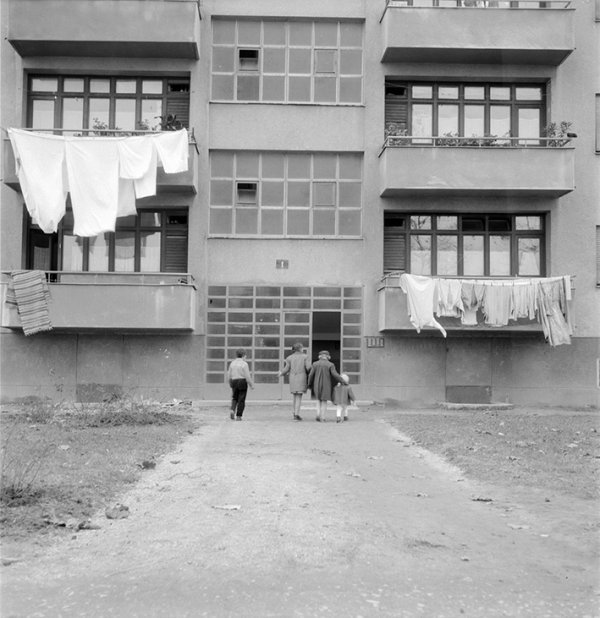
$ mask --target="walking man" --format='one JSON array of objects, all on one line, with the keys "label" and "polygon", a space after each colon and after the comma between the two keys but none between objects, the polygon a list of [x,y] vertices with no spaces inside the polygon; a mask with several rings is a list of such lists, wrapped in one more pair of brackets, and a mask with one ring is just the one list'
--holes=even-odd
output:
[{"label": "walking man", "polygon": [[238,349],[236,352],[236,358],[230,364],[228,370],[228,378],[230,386],[232,390],[232,398],[230,418],[233,420],[241,421],[245,407],[245,403],[248,387],[254,389],[254,384],[250,375],[249,367],[246,361],[246,354],[244,349]]}]

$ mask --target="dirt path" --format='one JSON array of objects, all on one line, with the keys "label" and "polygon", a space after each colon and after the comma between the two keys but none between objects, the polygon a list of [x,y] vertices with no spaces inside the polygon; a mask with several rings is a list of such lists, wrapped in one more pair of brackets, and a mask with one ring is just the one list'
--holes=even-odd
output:
[{"label": "dirt path", "polygon": [[597,514],[590,503],[554,502],[534,508],[499,488],[477,486],[431,455],[409,444],[387,424],[381,410],[357,411],[348,423],[314,423],[312,412],[304,411],[305,421],[295,424],[285,408],[250,406],[242,423],[230,421],[224,408],[199,411],[206,423],[175,452],[169,455],[121,500],[132,512],[126,520],[97,519],[102,529],[80,532],[44,556],[2,567],[2,617],[219,617],[448,617],[461,616],[595,617],[600,615],[597,582]]}]

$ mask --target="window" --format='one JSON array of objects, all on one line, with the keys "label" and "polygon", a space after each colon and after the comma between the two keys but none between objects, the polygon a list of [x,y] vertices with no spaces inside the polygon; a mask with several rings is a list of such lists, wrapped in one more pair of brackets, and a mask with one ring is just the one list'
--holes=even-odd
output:
[{"label": "window", "polygon": [[412,215],[388,212],[384,216],[384,272],[403,271],[421,275],[478,277],[476,276],[543,276],[545,269],[544,217],[539,215],[476,214]]},{"label": "window", "polygon": [[347,21],[266,21],[213,19],[212,74],[212,99],[219,101],[250,101],[284,103],[362,104],[362,23]]},{"label": "window", "polygon": [[189,78],[133,77],[107,77],[30,75],[28,85],[28,113],[27,126],[40,129],[62,128],[74,132],[83,129],[161,130],[161,118],[170,115],[176,118],[177,126],[187,127],[189,123]]},{"label": "window", "polygon": [[310,236],[356,236],[361,234],[362,189],[362,154],[249,152],[212,151],[211,160],[210,233],[226,235]]},{"label": "window", "polygon": [[595,148],[597,153],[600,153],[600,94],[596,94],[595,101],[595,112],[596,118],[595,122],[596,128],[596,141]]},{"label": "window", "polygon": [[27,268],[50,270],[103,272],[187,272],[188,230],[188,216],[185,210],[140,211],[138,215],[118,218],[115,232],[101,234],[95,237],[83,238],[73,235],[73,214],[68,210],[57,234],[42,234],[38,227],[30,223],[28,261]]},{"label": "window", "polygon": [[531,145],[537,143],[545,125],[545,85],[537,84],[411,83],[386,80],[386,108],[385,112],[386,134],[398,134],[398,128],[404,133],[416,137],[414,143],[432,144],[431,136],[450,137],[494,137],[496,145],[508,144],[507,137],[521,137],[520,143]]},{"label": "window", "polygon": [[[310,287],[251,285],[209,285],[206,326],[206,383],[224,384],[228,364],[235,356],[236,349],[242,347],[246,350],[251,371],[257,383],[279,383],[278,374],[282,360],[295,342],[299,341],[308,349],[317,337],[318,325],[315,318],[317,314],[336,312],[340,317],[339,330],[339,370],[348,374],[353,384],[360,384],[362,336],[362,289],[358,287]],[[311,351],[318,352],[320,347]]]}]

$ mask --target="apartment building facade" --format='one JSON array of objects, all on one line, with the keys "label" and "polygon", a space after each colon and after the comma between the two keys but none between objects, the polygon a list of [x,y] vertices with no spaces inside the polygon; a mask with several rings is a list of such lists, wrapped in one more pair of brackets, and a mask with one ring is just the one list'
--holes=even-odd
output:
[{"label": "apartment building facade", "polygon": [[[300,340],[313,356],[327,348],[338,368],[349,375],[359,398],[425,404],[443,401],[593,406],[599,405],[600,307],[598,252],[600,221],[600,12],[599,2],[472,0],[305,0],[295,3],[231,0],[2,0],[2,187],[1,308],[2,400],[15,401],[30,397],[95,402],[112,395],[157,399],[225,400],[229,395],[225,369],[239,347],[246,349],[256,384],[254,398],[276,400],[289,397],[289,387],[277,374],[293,343]],[[85,238],[76,237],[69,207],[56,232],[46,235],[32,221],[25,204],[8,135],[9,126],[65,135],[103,136],[115,131],[189,129],[189,170],[175,174],[158,171],[156,195],[137,200],[137,215],[117,219],[116,231]],[[491,326],[481,315],[470,325],[457,317],[438,317],[448,336],[433,328],[415,329],[408,317],[407,297],[400,287],[402,273],[453,281],[477,281],[486,285],[569,277],[570,344],[550,346],[536,317]],[[48,274],[50,331],[25,337],[16,308],[5,301],[12,271],[41,270]]]}]

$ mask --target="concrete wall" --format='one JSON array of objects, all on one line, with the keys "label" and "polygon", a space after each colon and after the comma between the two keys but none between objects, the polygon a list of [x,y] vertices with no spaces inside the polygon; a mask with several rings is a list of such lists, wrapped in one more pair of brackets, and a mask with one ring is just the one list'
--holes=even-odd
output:
[{"label": "concrete wall", "polygon": [[190,336],[157,336],[61,334],[51,332],[28,337],[18,334],[1,334],[1,357],[0,374],[2,386],[0,397],[1,402],[24,400],[29,397],[46,398],[56,401],[100,401],[114,394],[130,397],[166,401],[173,399],[200,399],[204,397],[202,382],[203,352],[202,338]]}]

